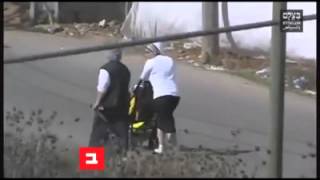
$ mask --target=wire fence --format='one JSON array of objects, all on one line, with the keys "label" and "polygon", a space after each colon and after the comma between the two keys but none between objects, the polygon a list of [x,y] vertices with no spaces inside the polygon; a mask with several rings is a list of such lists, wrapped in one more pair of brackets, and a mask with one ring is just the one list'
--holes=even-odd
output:
[{"label": "wire fence", "polygon": [[[178,34],[158,37],[154,38],[149,38],[118,43],[105,45],[101,45],[90,47],[81,48],[77,49],[67,50],[56,52],[40,54],[21,57],[4,60],[4,64],[12,64],[21,63],[46,59],[64,56],[74,55],[93,52],[99,51],[108,50],[119,48],[123,48],[147,44],[155,42],[160,42],[191,38],[201,36],[215,35],[216,34],[237,31],[246,30],[271,26],[279,25],[281,23],[278,21],[274,21],[270,20],[272,21],[268,21],[239,25],[228,27],[220,28],[212,30],[198,31]],[[316,14],[311,14],[313,15],[308,15],[303,17],[303,21],[317,20]]]}]

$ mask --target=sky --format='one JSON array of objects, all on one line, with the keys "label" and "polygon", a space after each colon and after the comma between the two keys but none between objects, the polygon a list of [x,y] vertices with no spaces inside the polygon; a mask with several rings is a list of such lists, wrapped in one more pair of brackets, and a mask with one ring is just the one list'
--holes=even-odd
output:
[{"label": "sky", "polygon": [[[161,35],[183,32],[189,32],[199,30],[202,28],[202,19],[201,2],[139,2],[138,22],[147,22],[151,23],[157,21],[157,25],[160,29]],[[228,2],[230,25],[237,25],[247,23],[251,23],[270,20],[272,19],[272,2]],[[316,20],[304,22],[303,33],[287,33],[287,55],[316,59]],[[243,47],[252,48],[257,47],[265,49],[268,49],[270,45],[271,33],[271,27],[270,27],[234,32],[233,35],[236,42]],[[316,14],[316,2],[289,2],[287,9],[302,9],[304,15]],[[224,27],[221,12],[221,3],[219,3],[219,27]],[[221,41],[225,41],[225,35],[221,35]]]}]

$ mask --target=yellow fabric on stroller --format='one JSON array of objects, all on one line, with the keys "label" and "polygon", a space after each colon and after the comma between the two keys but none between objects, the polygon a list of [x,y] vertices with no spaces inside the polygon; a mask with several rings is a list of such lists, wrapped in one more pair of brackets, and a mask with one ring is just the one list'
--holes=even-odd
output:
[{"label": "yellow fabric on stroller", "polygon": [[138,83],[135,90],[133,90],[132,95],[129,100],[129,112],[128,112],[130,119],[130,143],[133,147],[142,142],[148,141],[148,148],[152,149],[153,148],[157,147],[156,122],[154,116],[154,112],[152,106],[153,94],[152,87],[151,83],[147,81],[143,81]]},{"label": "yellow fabric on stroller", "polygon": [[133,117],[134,119],[132,124],[133,132],[136,132],[138,128],[139,129],[140,129],[144,127],[145,122],[142,120],[136,119],[140,116],[138,116],[138,112],[136,112],[136,102],[137,98],[134,96],[132,96],[130,100],[129,112],[129,116]]}]

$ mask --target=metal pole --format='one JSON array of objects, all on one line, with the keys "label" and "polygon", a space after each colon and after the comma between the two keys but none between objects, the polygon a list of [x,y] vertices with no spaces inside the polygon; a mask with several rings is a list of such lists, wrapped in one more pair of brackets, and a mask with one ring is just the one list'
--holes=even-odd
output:
[{"label": "metal pole", "polygon": [[[272,115],[271,128],[271,134],[270,144],[271,152],[269,166],[269,174],[270,178],[282,178],[283,158],[283,141],[284,119],[284,78],[285,72],[286,50],[286,33],[280,31],[280,26],[278,25],[272,27],[271,53],[271,87],[270,91],[271,99],[271,111]],[[286,2],[273,2],[273,21],[279,21],[281,15],[279,10],[286,10],[287,6]]]}]

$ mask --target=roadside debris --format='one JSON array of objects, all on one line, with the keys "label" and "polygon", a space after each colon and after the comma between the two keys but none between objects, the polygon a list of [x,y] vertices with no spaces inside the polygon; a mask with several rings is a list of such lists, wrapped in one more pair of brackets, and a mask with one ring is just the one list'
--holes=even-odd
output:
[{"label": "roadside debris", "polygon": [[181,49],[179,49],[178,52],[180,54],[187,52]]},{"label": "roadside debris", "polygon": [[49,33],[53,34],[54,33],[61,32],[65,29],[64,28],[57,24],[49,25],[45,24],[43,25],[42,23],[41,25],[37,25],[33,27],[34,30],[42,32]]},{"label": "roadside debris", "polygon": [[111,21],[107,23],[109,27],[113,27],[118,23],[114,20]]},{"label": "roadside debris", "polygon": [[68,32],[68,35],[72,37],[75,35],[73,32]]},{"label": "roadside debris", "polygon": [[104,18],[103,20],[99,22],[98,26],[102,28],[104,28],[106,25],[106,20]]},{"label": "roadside debris", "polygon": [[225,69],[224,68],[219,66],[215,66],[211,65],[209,69],[209,70],[220,71],[224,71]]},{"label": "roadside debris", "polygon": [[4,28],[8,27],[19,26],[23,25],[23,26],[27,24],[29,20],[28,8],[27,7],[20,4],[21,3],[8,2],[4,2],[3,5],[4,5],[3,12],[3,16]]},{"label": "roadside debris", "polygon": [[170,45],[166,47],[164,47],[164,50],[174,50],[174,46],[171,42]]},{"label": "roadside debris", "polygon": [[198,46],[194,43],[188,42],[183,44],[183,48],[188,50],[194,48],[196,48]]},{"label": "roadside debris", "polygon": [[294,80],[293,81],[294,87],[297,89],[304,90],[306,87],[308,82],[306,78],[303,76],[298,78]]},{"label": "roadside debris", "polygon": [[120,33],[120,26],[116,21],[112,21],[108,23],[107,24],[105,19],[103,19],[103,20],[97,23],[90,23],[92,24],[86,23],[62,24],[55,24],[51,25],[43,24],[34,26],[32,29],[36,31],[45,33],[56,34],[62,32],[61,36],[62,35],[74,37],[82,37],[88,35],[98,35],[115,37],[119,35]]},{"label": "roadside debris", "polygon": [[190,60],[186,62],[193,64],[192,63],[196,62],[194,60]]},{"label": "roadside debris", "polygon": [[256,75],[257,75],[262,78],[265,79],[270,77],[270,67],[266,67],[268,68],[264,68],[258,71],[256,71]]},{"label": "roadside debris", "polygon": [[225,71],[225,69],[221,66],[217,66],[206,64],[204,66],[203,64],[203,68],[206,70],[213,71]]},{"label": "roadside debris", "polygon": [[314,95],[316,95],[316,92],[314,91],[309,90],[305,90],[303,91],[307,94]]},{"label": "roadside debris", "polygon": [[49,34],[50,33],[54,33],[61,32],[64,30],[61,26],[57,25],[52,25],[54,26],[50,26],[48,29]]},{"label": "roadside debris", "polygon": [[211,70],[211,66],[209,64],[205,64],[203,67],[205,68],[203,69],[210,70]]},{"label": "roadside debris", "polygon": [[83,35],[87,33],[87,32],[91,30],[91,29],[90,25],[85,23],[80,23],[82,24],[75,24],[74,26],[80,34],[81,35]]},{"label": "roadside debris", "polygon": [[267,58],[265,56],[261,55],[260,56],[256,56],[253,58],[261,60],[266,60]]},{"label": "roadside debris", "polygon": [[198,67],[200,66],[200,64],[196,62],[195,63],[194,61],[193,66]]}]

